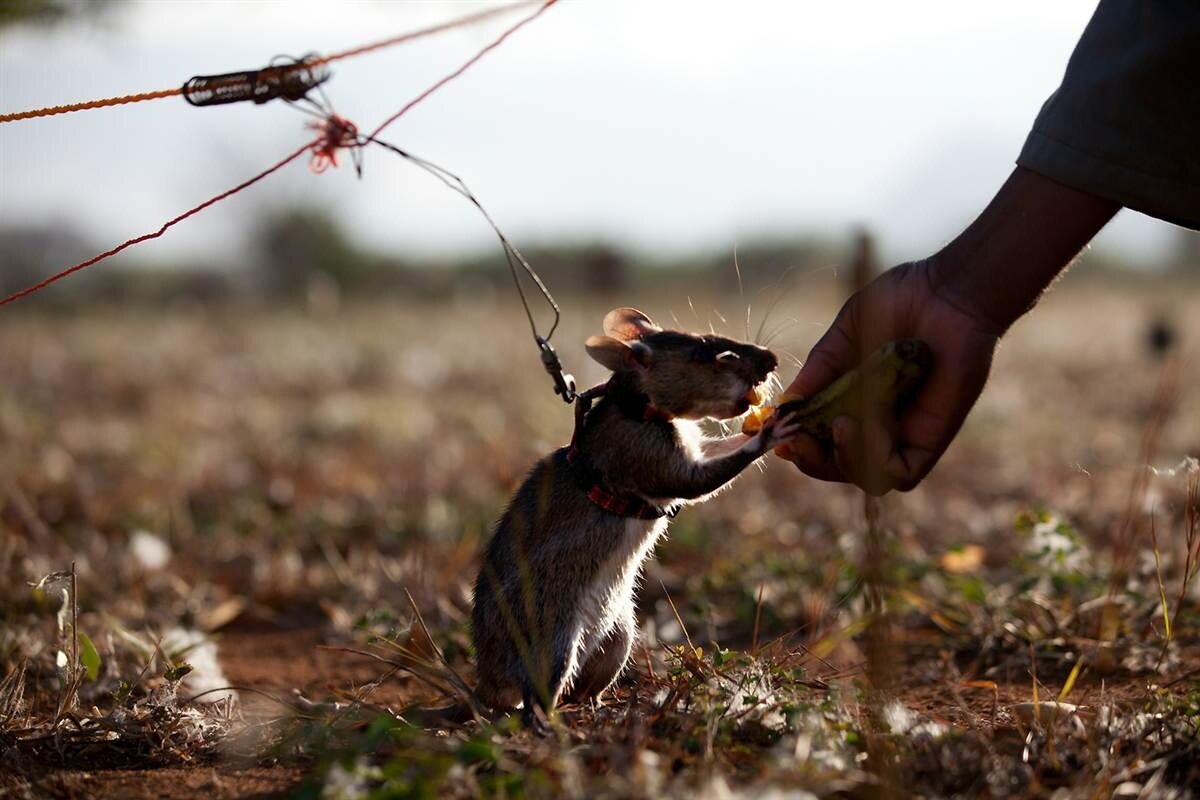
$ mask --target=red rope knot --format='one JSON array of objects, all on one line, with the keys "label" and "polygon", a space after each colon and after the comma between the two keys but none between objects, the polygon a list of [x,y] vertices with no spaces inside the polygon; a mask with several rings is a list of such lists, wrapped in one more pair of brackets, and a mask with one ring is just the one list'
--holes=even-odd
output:
[{"label": "red rope knot", "polygon": [[320,138],[311,147],[310,171],[319,174],[331,167],[338,167],[337,150],[344,148],[355,148],[361,146],[357,127],[354,123],[336,114],[330,114],[327,118],[319,122],[312,123],[308,126],[320,133]]}]

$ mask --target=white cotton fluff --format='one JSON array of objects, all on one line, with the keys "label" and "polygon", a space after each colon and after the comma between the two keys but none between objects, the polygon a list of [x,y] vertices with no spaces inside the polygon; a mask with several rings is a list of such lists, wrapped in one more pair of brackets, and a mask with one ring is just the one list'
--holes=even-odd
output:
[{"label": "white cotton fluff", "polygon": [[[229,682],[220,665],[217,644],[200,631],[192,629],[172,628],[164,635],[161,646],[167,654],[183,653],[177,660],[185,661],[194,668],[183,679],[179,697],[188,697],[228,686]],[[220,701],[231,696],[236,697],[236,692],[226,690],[212,692],[201,697],[198,702],[211,703]]]},{"label": "white cotton fluff", "polygon": [[130,535],[129,550],[137,562],[146,570],[158,570],[164,568],[171,559],[171,550],[167,543],[157,536],[144,530],[137,530]]}]

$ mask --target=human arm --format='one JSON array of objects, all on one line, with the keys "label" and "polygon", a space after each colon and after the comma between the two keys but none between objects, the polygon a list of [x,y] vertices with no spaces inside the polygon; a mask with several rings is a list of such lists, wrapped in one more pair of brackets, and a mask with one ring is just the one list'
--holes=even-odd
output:
[{"label": "human arm", "polygon": [[985,210],[965,232],[933,257],[892,269],[849,300],[789,389],[808,396],[824,387],[884,341],[905,336],[921,337],[932,347],[935,361],[930,378],[899,419],[874,418],[859,426],[845,418],[834,426],[835,448],[825,453],[812,438],[801,436],[778,451],[808,474],[830,480],[850,480],[874,492],[912,488],[930,471],[951,441],[985,385],[995,344],[1010,324],[1036,303],[1042,292],[1120,207],[1127,207],[1191,228],[1200,229],[1200,63],[1195,48],[1200,38],[1200,5],[1193,0],[1101,0],[1071,58],[1060,87],[1045,103],[1018,159],[1019,166]]},{"label": "human arm", "polygon": [[845,416],[833,425],[834,447],[826,449],[811,437],[802,433],[775,451],[814,478],[854,483],[874,494],[914,488],[935,465],[960,428],[985,385],[996,343],[1010,325],[1036,303],[1042,292],[1119,209],[1117,203],[1060,184],[1019,166],[979,217],[957,238],[931,258],[899,266],[885,273],[847,301],[826,334],[819,340],[787,392],[807,396],[815,394],[887,341],[908,337],[924,340],[933,350],[933,366],[928,379],[897,419],[882,413],[868,415],[861,425]]},{"label": "human arm", "polygon": [[1058,182],[1111,200],[1125,207],[1189,228],[1200,230],[1200,81],[1200,4],[1193,0],[1100,0],[1068,63],[1060,86],[1043,104],[1016,163]]}]

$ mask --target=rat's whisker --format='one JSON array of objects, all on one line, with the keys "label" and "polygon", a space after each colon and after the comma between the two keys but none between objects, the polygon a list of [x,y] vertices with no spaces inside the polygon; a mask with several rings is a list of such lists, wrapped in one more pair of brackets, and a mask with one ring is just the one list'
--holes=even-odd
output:
[{"label": "rat's whisker", "polygon": [[799,268],[796,266],[791,266],[784,270],[784,271],[769,290],[775,291],[775,295],[769,303],[762,319],[755,334],[754,339],[756,343],[759,341],[765,327],[775,309],[781,301],[788,293],[792,289],[783,287],[783,282]]},{"label": "rat's whisker", "polygon": [[778,349],[777,352],[781,355],[786,357],[799,368],[803,368],[803,362],[795,354],[790,351],[782,349]]},{"label": "rat's whisker", "polygon": [[[797,264],[787,268],[771,286],[760,290],[759,295],[778,290],[778,294],[772,299],[755,335],[754,340],[757,343],[771,315],[778,304],[790,291],[798,287],[801,280],[818,273],[828,271],[836,278],[838,267],[835,263],[816,266],[801,271]],[[794,274],[794,285],[788,288],[782,287],[783,281]]]},{"label": "rat's whisker", "polygon": [[783,333],[792,328],[802,324],[802,321],[794,317],[788,317],[771,330],[761,344],[766,347]]},{"label": "rat's whisker", "polygon": [[747,341],[751,341],[750,332],[751,309],[750,304],[746,303],[742,276],[737,254],[737,246],[735,242],[733,253],[733,262],[738,285],[740,302],[746,304],[745,337]]}]

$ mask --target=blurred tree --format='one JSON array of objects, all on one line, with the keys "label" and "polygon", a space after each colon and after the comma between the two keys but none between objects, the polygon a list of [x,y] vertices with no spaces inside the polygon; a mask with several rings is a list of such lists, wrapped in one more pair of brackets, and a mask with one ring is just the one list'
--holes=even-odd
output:
[{"label": "blurred tree", "polygon": [[112,7],[111,0],[0,0],[0,31],[18,24],[52,25],[72,19],[84,17],[93,18],[105,12]]},{"label": "blurred tree", "polygon": [[[629,255],[605,243],[565,243],[521,247],[521,252],[535,269],[552,284],[552,290],[583,290],[609,292],[627,288],[633,271]],[[502,250],[490,247],[472,256],[458,259],[444,265],[453,274],[470,276],[477,286],[485,282],[497,286],[511,284]]]},{"label": "blurred tree", "polygon": [[26,287],[90,254],[91,249],[81,235],[64,225],[43,224],[36,225],[0,227],[0,293],[7,295]]},{"label": "blurred tree", "polygon": [[[804,237],[793,239],[774,239],[768,238],[739,242],[736,251],[737,264],[741,274],[741,281],[747,292],[753,287],[773,286],[785,275],[791,271],[808,269],[821,264],[839,263],[844,260],[844,249],[836,243],[819,237]],[[738,284],[738,273],[734,267],[733,255],[727,251],[705,260],[704,266],[709,270],[717,284],[727,289],[735,288]]]},{"label": "blurred tree", "polygon": [[585,250],[583,255],[584,285],[591,290],[601,292],[615,292],[627,287],[629,264],[625,255],[609,245],[597,244]]},{"label": "blurred tree", "polygon": [[862,289],[873,280],[879,270],[876,263],[875,248],[873,237],[866,228],[860,227],[854,232],[852,250],[849,264],[850,268],[844,272],[847,280],[845,295],[848,296]]},{"label": "blurred tree", "polygon": [[268,217],[260,223],[253,240],[257,271],[265,290],[275,297],[292,299],[310,295],[314,292],[343,291],[361,287],[378,271],[376,261],[353,243],[333,216],[325,210],[311,207],[293,207]]}]

